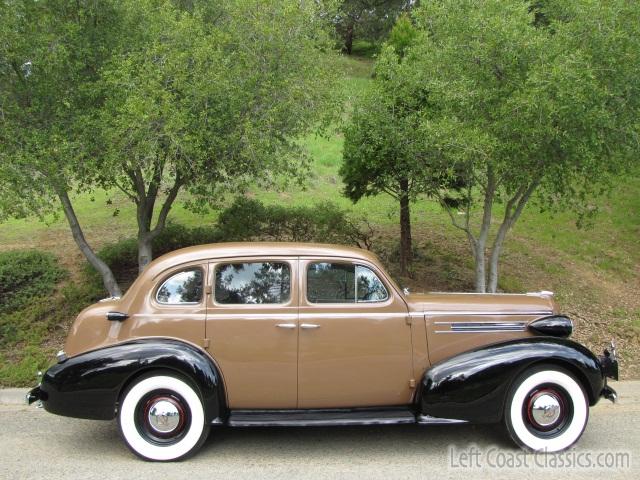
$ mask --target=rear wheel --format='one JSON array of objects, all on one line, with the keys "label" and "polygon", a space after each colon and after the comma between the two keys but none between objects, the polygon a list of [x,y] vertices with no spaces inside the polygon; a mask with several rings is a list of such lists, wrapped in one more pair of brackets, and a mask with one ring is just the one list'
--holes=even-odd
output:
[{"label": "rear wheel", "polygon": [[514,441],[526,450],[552,452],[565,450],[573,445],[582,435],[588,420],[588,402],[587,397],[579,381],[566,370],[553,366],[540,366],[527,371],[516,380],[509,393],[505,410],[504,419],[507,430]]},{"label": "rear wheel", "polygon": [[121,406],[118,417],[120,430],[126,443],[132,451],[141,457],[149,460],[164,461],[179,460],[195,452],[206,440],[210,428],[205,423],[203,404],[198,394],[185,380],[166,374],[156,374],[143,377],[127,389],[121,400]]}]

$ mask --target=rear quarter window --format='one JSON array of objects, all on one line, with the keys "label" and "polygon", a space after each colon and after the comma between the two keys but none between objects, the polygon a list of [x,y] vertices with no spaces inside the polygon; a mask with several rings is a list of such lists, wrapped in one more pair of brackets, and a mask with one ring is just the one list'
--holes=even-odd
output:
[{"label": "rear quarter window", "polygon": [[202,269],[198,268],[186,270],[177,273],[171,276],[162,283],[156,294],[156,302],[169,305],[192,304],[201,303],[203,291],[203,274]]}]

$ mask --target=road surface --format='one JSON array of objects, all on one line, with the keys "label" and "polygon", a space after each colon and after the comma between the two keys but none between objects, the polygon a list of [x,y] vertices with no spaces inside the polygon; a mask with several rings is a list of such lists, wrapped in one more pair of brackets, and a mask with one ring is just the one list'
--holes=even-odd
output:
[{"label": "road surface", "polygon": [[[215,429],[200,452],[187,461],[161,464],[142,461],[133,455],[120,440],[116,422],[86,421],[55,416],[35,407],[0,404],[0,479],[44,478],[65,479],[204,479],[293,478],[334,479],[355,478],[359,480],[431,478],[443,479],[506,478],[540,479],[545,477],[585,479],[640,478],[640,382],[620,382],[614,385],[620,394],[620,402],[616,406],[603,399],[591,412],[590,423],[576,448],[563,455],[524,455],[507,440],[501,428],[492,426],[423,426],[413,425],[364,427]],[[618,463],[616,469],[606,467]]]}]

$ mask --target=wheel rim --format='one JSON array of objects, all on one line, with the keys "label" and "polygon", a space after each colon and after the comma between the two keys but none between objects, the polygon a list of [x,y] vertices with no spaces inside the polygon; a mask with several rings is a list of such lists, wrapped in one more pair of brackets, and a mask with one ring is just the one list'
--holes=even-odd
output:
[{"label": "wheel rim", "polygon": [[523,419],[526,426],[529,431],[539,437],[554,437],[561,434],[571,422],[573,411],[567,392],[563,389],[555,385],[539,386],[532,390],[527,394],[523,403]]},{"label": "wheel rim", "polygon": [[190,412],[187,402],[179,395],[173,392],[163,391],[149,392],[139,403],[136,413],[136,425],[139,432],[147,441],[159,445],[170,445],[179,442],[187,432],[191,420]]}]

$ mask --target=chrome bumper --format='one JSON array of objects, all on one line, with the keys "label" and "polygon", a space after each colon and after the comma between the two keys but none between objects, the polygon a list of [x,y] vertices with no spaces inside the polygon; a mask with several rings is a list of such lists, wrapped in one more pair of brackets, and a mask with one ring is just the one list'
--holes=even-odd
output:
[{"label": "chrome bumper", "polygon": [[30,405],[35,402],[38,401],[46,400],[46,395],[41,391],[39,386],[37,386],[29,391],[26,395],[25,398],[25,404]]},{"label": "chrome bumper", "polygon": [[609,348],[605,348],[603,355],[598,357],[601,367],[600,367],[603,374],[606,378],[610,378],[617,381],[619,377],[619,370],[616,351],[615,345],[613,341],[612,341]]},{"label": "chrome bumper", "polygon": [[619,377],[619,367],[617,359],[615,344],[612,340],[609,347],[604,349],[603,355],[599,356],[600,366],[604,379],[604,385],[601,396],[615,403],[619,397],[614,389],[607,385],[607,377],[617,381]]}]

